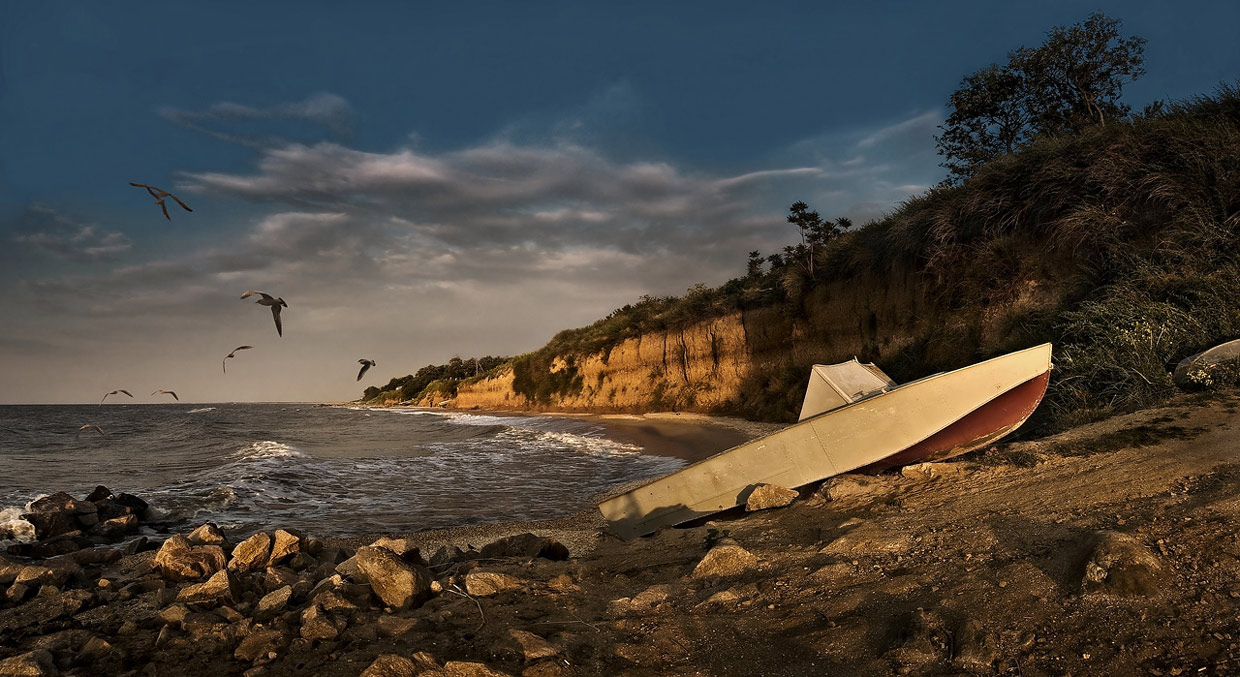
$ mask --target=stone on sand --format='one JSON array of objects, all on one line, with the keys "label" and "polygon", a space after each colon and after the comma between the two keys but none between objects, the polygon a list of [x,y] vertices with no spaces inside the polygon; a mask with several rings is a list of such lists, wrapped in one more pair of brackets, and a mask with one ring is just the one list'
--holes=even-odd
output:
[{"label": "stone on sand", "polygon": [[270,536],[264,532],[258,532],[237,545],[232,552],[232,559],[228,564],[228,568],[240,571],[252,571],[265,568],[271,553],[272,540]]},{"label": "stone on sand", "polygon": [[757,568],[759,561],[757,557],[740,546],[732,544],[724,544],[716,546],[709,551],[696,566],[690,576],[696,579],[700,578],[730,576],[735,575]]},{"label": "stone on sand", "polygon": [[1164,578],[1163,569],[1151,551],[1135,538],[1118,532],[1104,531],[1094,536],[1094,543],[1085,561],[1082,579],[1082,591],[1086,593],[1097,593],[1124,596],[1154,596],[1160,592]]},{"label": "stone on sand", "polygon": [[755,488],[750,494],[747,500],[745,510],[749,512],[784,507],[791,504],[800,494],[795,490],[772,484],[763,484]]},{"label": "stone on sand", "polygon": [[468,593],[475,596],[492,596],[507,591],[521,588],[525,584],[518,578],[511,575],[496,572],[474,571],[465,575],[465,586]]},{"label": "stone on sand", "polygon": [[358,549],[356,557],[359,569],[366,575],[375,594],[389,607],[400,609],[406,609],[419,606],[431,596],[430,584],[433,578],[427,568],[417,565],[411,564],[386,548],[366,546]]}]

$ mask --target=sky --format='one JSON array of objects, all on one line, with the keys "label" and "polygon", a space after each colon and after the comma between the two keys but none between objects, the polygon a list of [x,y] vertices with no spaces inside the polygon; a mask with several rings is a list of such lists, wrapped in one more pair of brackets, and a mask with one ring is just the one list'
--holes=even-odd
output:
[{"label": "sky", "polygon": [[[802,199],[827,218],[850,217],[857,225],[881,216],[946,177],[932,139],[947,113],[944,103],[963,77],[1098,11],[1122,20],[1123,35],[1145,37],[1146,76],[1126,86],[1125,99],[1137,111],[1152,100],[1192,98],[1240,77],[1240,2],[732,2],[280,2],[40,3],[0,0],[0,403],[93,403],[113,388],[129,389],[136,403],[166,401],[155,389],[175,390],[184,402],[351,400],[365,388],[457,356],[514,355],[536,349],[561,329],[586,325],[641,296],[679,294],[698,282],[714,286],[743,273],[748,251],[777,252],[797,237],[784,218],[791,203]],[[267,308],[239,298],[248,289],[284,298],[282,338]],[[188,213],[168,199],[169,221],[147,192],[129,181],[169,190],[194,210]],[[360,357],[378,361],[358,384]],[[254,345],[227,362],[222,358],[239,345]]]}]

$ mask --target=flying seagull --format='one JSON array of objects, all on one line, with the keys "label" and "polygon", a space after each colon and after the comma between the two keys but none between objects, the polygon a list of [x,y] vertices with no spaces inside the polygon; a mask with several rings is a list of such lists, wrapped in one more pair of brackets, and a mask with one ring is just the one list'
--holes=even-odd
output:
[{"label": "flying seagull", "polygon": [[101,436],[106,434],[98,425],[92,424],[87,424],[81,426],[74,437],[79,437],[83,430],[90,428],[96,430]]},{"label": "flying seagull", "polygon": [[174,391],[166,390],[161,389],[154,392],[150,395],[161,394],[169,394],[173,396],[175,400],[179,401],[179,398]]},{"label": "flying seagull", "polygon": [[249,345],[244,345],[236,348],[226,356],[222,362],[223,370],[226,374],[226,360],[234,357],[236,352],[242,350],[248,349],[252,349],[254,347]]},{"label": "flying seagull", "polygon": [[101,406],[106,397],[112,395],[122,393],[133,398],[133,395],[126,390],[122,389],[118,389],[109,392],[102,397],[99,405]]},{"label": "flying seagull", "polygon": [[368,369],[377,364],[374,360],[364,359],[359,359],[358,362],[363,365],[360,370],[357,377],[357,381],[360,381],[362,377]]},{"label": "flying seagull", "polygon": [[278,334],[282,337],[281,307],[288,307],[282,298],[273,297],[265,292],[259,291],[247,291],[239,298],[244,299],[252,295],[261,295],[262,298],[257,301],[258,304],[271,307]]},{"label": "flying seagull", "polygon": [[156,200],[155,204],[160,205],[167,220],[171,220],[165,202],[165,197],[171,197],[183,208],[187,211],[194,211],[182,201],[174,195],[161,189],[141,183],[129,182],[132,186],[145,188]]}]

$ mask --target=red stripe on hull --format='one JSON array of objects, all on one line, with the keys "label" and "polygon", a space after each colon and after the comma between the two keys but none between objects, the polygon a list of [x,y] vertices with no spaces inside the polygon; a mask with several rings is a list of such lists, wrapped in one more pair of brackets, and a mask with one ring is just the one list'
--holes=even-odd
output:
[{"label": "red stripe on hull", "polygon": [[997,440],[1013,430],[1025,421],[1037,407],[1047,388],[1050,375],[1049,371],[1011,389],[975,410],[937,433],[906,449],[855,471],[863,473],[878,473],[890,468],[928,460],[936,460],[961,454]]}]

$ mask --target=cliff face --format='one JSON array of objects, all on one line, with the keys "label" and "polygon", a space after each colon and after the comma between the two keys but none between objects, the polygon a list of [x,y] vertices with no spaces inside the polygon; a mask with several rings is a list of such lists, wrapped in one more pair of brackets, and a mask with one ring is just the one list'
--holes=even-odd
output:
[{"label": "cliff face", "polygon": [[[844,361],[854,357],[877,363],[899,381],[925,374],[901,374],[900,354],[916,349],[919,363],[951,365],[995,352],[1004,345],[1016,320],[1038,310],[1052,308],[1058,302],[1061,288],[1054,275],[1042,270],[1042,275],[1025,275],[1007,280],[983,313],[973,308],[951,309],[951,298],[930,298],[921,291],[916,274],[891,274],[827,284],[806,298],[803,309],[767,307],[735,312],[677,330],[649,333],[620,343],[607,352],[584,355],[560,355],[551,363],[550,372],[575,369],[581,386],[540,405],[515,392],[512,368],[490,379],[460,386],[450,408],[510,409],[606,412],[688,411],[786,419],[796,414],[811,364]],[[787,390],[779,411],[754,412],[748,404],[756,389]]]}]

